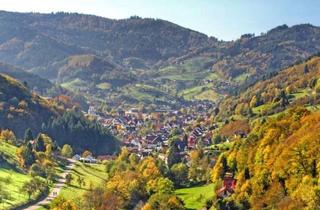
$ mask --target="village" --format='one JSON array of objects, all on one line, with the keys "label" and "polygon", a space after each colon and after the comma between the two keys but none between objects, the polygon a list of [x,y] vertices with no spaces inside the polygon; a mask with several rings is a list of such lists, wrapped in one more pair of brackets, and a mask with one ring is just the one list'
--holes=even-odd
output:
[{"label": "village", "polygon": [[[213,167],[221,151],[212,141],[213,135],[217,133],[219,126],[216,124],[212,124],[212,116],[217,114],[218,111],[214,103],[206,101],[199,102],[190,106],[185,106],[178,110],[166,109],[158,109],[153,112],[143,112],[136,108],[131,108],[127,111],[119,110],[111,114],[102,113],[97,110],[93,105],[89,107],[87,115],[94,116],[102,126],[106,128],[114,135],[118,137],[122,144],[130,153],[134,153],[143,158],[147,156],[155,156],[164,161],[168,166],[168,150],[174,139],[177,150],[183,162],[189,167],[190,165],[190,151],[200,149],[210,157],[209,166]],[[233,194],[236,186],[236,180],[231,172],[226,171],[223,178],[223,185],[216,191],[218,198],[225,198]],[[84,163],[93,164],[100,163],[106,160],[116,160],[116,155],[100,155],[95,158],[91,155],[84,157],[76,154],[73,159]],[[234,137],[246,137],[243,132],[236,131]],[[228,137],[225,142],[229,142]]]},{"label": "village", "polygon": [[94,106],[90,106],[87,114],[96,117],[98,121],[114,135],[118,137],[122,143],[130,152],[134,152],[141,157],[157,154],[158,157],[164,160],[166,152],[170,143],[170,139],[174,136],[179,137],[179,141],[176,141],[177,146],[181,154],[188,154],[188,151],[195,149],[200,143],[202,147],[209,147],[212,143],[212,131],[218,127],[217,125],[213,125],[210,123],[210,119],[215,109],[215,103],[204,101],[187,107],[183,107],[179,110],[165,109],[158,109],[153,112],[141,112],[136,108],[132,108],[127,111],[120,110],[114,114],[99,113]]}]

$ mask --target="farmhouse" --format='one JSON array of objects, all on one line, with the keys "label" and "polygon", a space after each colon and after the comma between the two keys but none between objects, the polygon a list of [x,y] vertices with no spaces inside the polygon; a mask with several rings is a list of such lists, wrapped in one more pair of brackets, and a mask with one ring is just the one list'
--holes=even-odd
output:
[{"label": "farmhouse", "polygon": [[229,197],[232,193],[233,195],[236,185],[236,179],[234,179],[233,174],[234,173],[227,172],[224,177],[223,185],[217,192],[217,197],[220,198],[224,198]]},{"label": "farmhouse", "polygon": [[86,157],[82,157],[78,160],[85,163],[97,163],[98,161],[98,160],[94,158],[90,155]]}]

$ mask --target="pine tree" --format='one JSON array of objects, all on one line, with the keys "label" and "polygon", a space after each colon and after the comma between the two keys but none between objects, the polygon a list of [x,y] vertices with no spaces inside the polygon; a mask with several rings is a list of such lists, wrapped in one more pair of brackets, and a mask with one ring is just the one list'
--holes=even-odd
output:
[{"label": "pine tree", "polygon": [[308,65],[305,65],[304,70],[304,74],[310,73],[309,72],[309,70]]},{"label": "pine tree", "polygon": [[181,162],[180,152],[179,149],[176,144],[172,144],[168,151],[167,162],[168,166],[171,167],[171,166],[180,162]]},{"label": "pine tree", "polygon": [[39,134],[35,141],[34,148],[34,150],[38,152],[40,151],[44,152],[46,148],[45,147],[45,143],[43,138],[41,134]]},{"label": "pine tree", "polygon": [[34,139],[32,132],[30,128],[29,128],[27,129],[26,130],[24,136],[24,140],[25,144],[26,144]]},{"label": "pine tree", "polygon": [[22,145],[22,146],[18,148],[17,152],[17,156],[20,164],[21,166],[26,168],[30,167],[34,162],[35,164],[35,156],[33,151],[32,144],[30,142],[26,144],[28,145]]}]

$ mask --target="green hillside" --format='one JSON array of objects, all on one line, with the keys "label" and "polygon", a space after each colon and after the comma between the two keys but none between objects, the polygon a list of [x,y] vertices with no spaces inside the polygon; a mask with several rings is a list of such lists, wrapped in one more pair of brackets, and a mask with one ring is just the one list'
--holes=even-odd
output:
[{"label": "green hillside", "polygon": [[24,173],[18,166],[19,165],[16,157],[16,153],[17,147],[7,143],[0,139],[0,156],[1,154],[0,163],[0,187],[1,191],[0,193],[7,192],[9,196],[0,204],[1,209],[5,209],[20,205],[28,201],[28,196],[20,191],[24,183],[28,182],[32,177]]},{"label": "green hillside", "polygon": [[[106,172],[106,166],[102,164],[90,164],[76,163],[75,167],[72,170],[72,174],[71,172],[72,179],[71,183],[67,185],[63,188],[61,192],[61,196],[65,197],[66,199],[70,199],[76,201],[76,200],[81,198],[85,192],[89,192],[90,188],[98,187],[102,185],[106,182],[108,176]],[[83,179],[86,183],[79,185],[78,181],[77,181],[79,177]]]},{"label": "green hillside", "polygon": [[214,186],[214,184],[210,184],[208,185],[200,186],[187,188],[177,189],[175,192],[179,198],[180,197],[183,201],[184,203],[186,208],[192,210],[190,209],[197,210],[203,208],[206,204],[207,201],[213,199],[215,195]]}]

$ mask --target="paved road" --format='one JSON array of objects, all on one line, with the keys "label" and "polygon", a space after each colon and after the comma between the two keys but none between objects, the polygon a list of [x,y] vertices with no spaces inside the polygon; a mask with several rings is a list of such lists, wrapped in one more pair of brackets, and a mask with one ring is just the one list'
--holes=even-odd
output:
[{"label": "paved road", "polygon": [[66,180],[65,178],[67,174],[69,174],[74,166],[76,161],[72,159],[68,159],[69,163],[64,171],[60,176],[61,178],[57,180],[57,181],[52,189],[52,190],[49,195],[38,202],[38,203],[32,205],[24,209],[27,210],[36,210],[45,205],[51,204],[50,203],[51,201],[58,196],[59,193],[65,184]]}]

